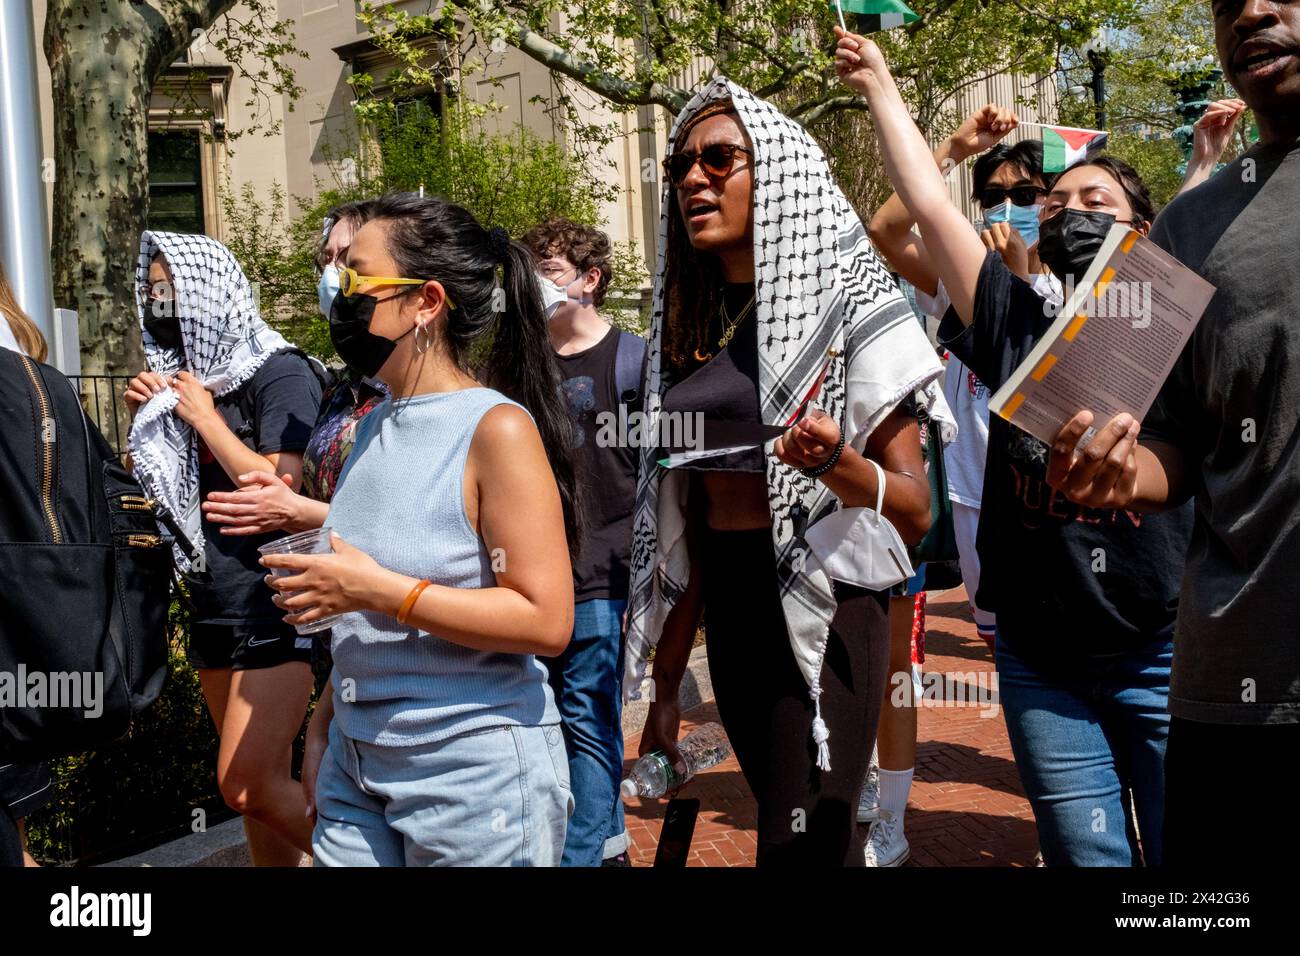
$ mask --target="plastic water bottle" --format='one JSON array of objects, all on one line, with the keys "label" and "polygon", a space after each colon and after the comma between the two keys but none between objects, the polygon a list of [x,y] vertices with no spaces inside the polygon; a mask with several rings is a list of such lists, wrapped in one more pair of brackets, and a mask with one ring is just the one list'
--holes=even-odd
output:
[{"label": "plastic water bottle", "polygon": [[723,728],[718,723],[708,723],[698,727],[677,745],[687,769],[685,775],[677,774],[668,755],[661,750],[642,756],[633,767],[630,775],[622,781],[621,790],[624,796],[660,797],[684,784],[697,774],[726,760],[732,751]]}]

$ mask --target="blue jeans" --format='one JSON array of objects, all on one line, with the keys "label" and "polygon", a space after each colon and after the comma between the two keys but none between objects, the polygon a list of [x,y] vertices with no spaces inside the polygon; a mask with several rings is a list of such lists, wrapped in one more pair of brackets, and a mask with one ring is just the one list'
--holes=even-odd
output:
[{"label": "blue jeans", "polygon": [[573,639],[559,657],[545,659],[561,718],[576,809],[569,821],[561,866],[598,867],[603,859],[621,854],[628,845],[619,790],[624,754],[621,720],[621,683],[623,655],[622,618],[627,602],[597,599],[576,603]]},{"label": "blue jeans", "polygon": [[[1170,718],[1167,711],[1173,643],[1164,640],[1114,659],[1077,662],[1049,673],[1031,666],[1008,649],[999,626],[995,649],[999,696],[1019,773],[1036,819],[1041,850],[1046,865],[1107,866],[1160,865],[1164,802],[1164,761]],[[1128,809],[1131,798],[1144,851],[1139,858]]]},{"label": "blue jeans", "polygon": [[315,866],[558,866],[565,838],[566,819],[573,806],[562,734],[558,726],[503,726],[461,735],[431,744],[403,747],[381,746],[347,738],[333,721],[316,786],[317,821],[312,840]]}]

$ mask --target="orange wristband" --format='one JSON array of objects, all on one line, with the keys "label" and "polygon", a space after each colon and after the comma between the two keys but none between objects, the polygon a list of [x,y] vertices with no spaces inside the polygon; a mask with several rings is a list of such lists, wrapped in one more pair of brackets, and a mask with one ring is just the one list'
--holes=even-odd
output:
[{"label": "orange wristband", "polygon": [[402,624],[406,624],[406,619],[413,608],[419,597],[426,588],[430,586],[432,582],[427,579],[423,579],[416,584],[407,595],[396,615],[396,620]]}]

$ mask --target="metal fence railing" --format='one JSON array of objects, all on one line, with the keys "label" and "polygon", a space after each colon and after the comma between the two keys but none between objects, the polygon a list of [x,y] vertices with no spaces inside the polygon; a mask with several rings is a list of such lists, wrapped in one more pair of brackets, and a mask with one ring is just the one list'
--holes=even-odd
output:
[{"label": "metal fence railing", "polygon": [[122,395],[132,376],[124,375],[101,375],[68,375],[69,380],[81,395],[87,414],[105,437],[119,457],[126,452],[126,441],[129,424]]}]

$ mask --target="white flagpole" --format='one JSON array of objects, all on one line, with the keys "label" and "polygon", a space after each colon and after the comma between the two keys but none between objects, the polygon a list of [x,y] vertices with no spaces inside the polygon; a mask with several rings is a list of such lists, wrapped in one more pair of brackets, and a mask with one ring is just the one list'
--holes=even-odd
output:
[{"label": "white flagpole", "polygon": [[1071,132],[1107,132],[1104,130],[1099,130],[1087,128],[1079,128],[1060,126],[1035,122],[1022,121],[1018,123],[1018,128],[1056,129]]},{"label": "white flagpole", "polygon": [[25,2],[0,3],[0,259],[19,305],[35,323],[54,351],[51,361],[65,371],[80,371],[80,356],[59,356],[51,278],[50,248],[46,203],[45,164],[53,161],[43,158],[41,115],[39,107],[36,50],[32,4]]},{"label": "white flagpole", "polygon": [[841,0],[835,0],[835,6],[841,28],[848,32],[843,13],[843,9],[841,4]]}]

